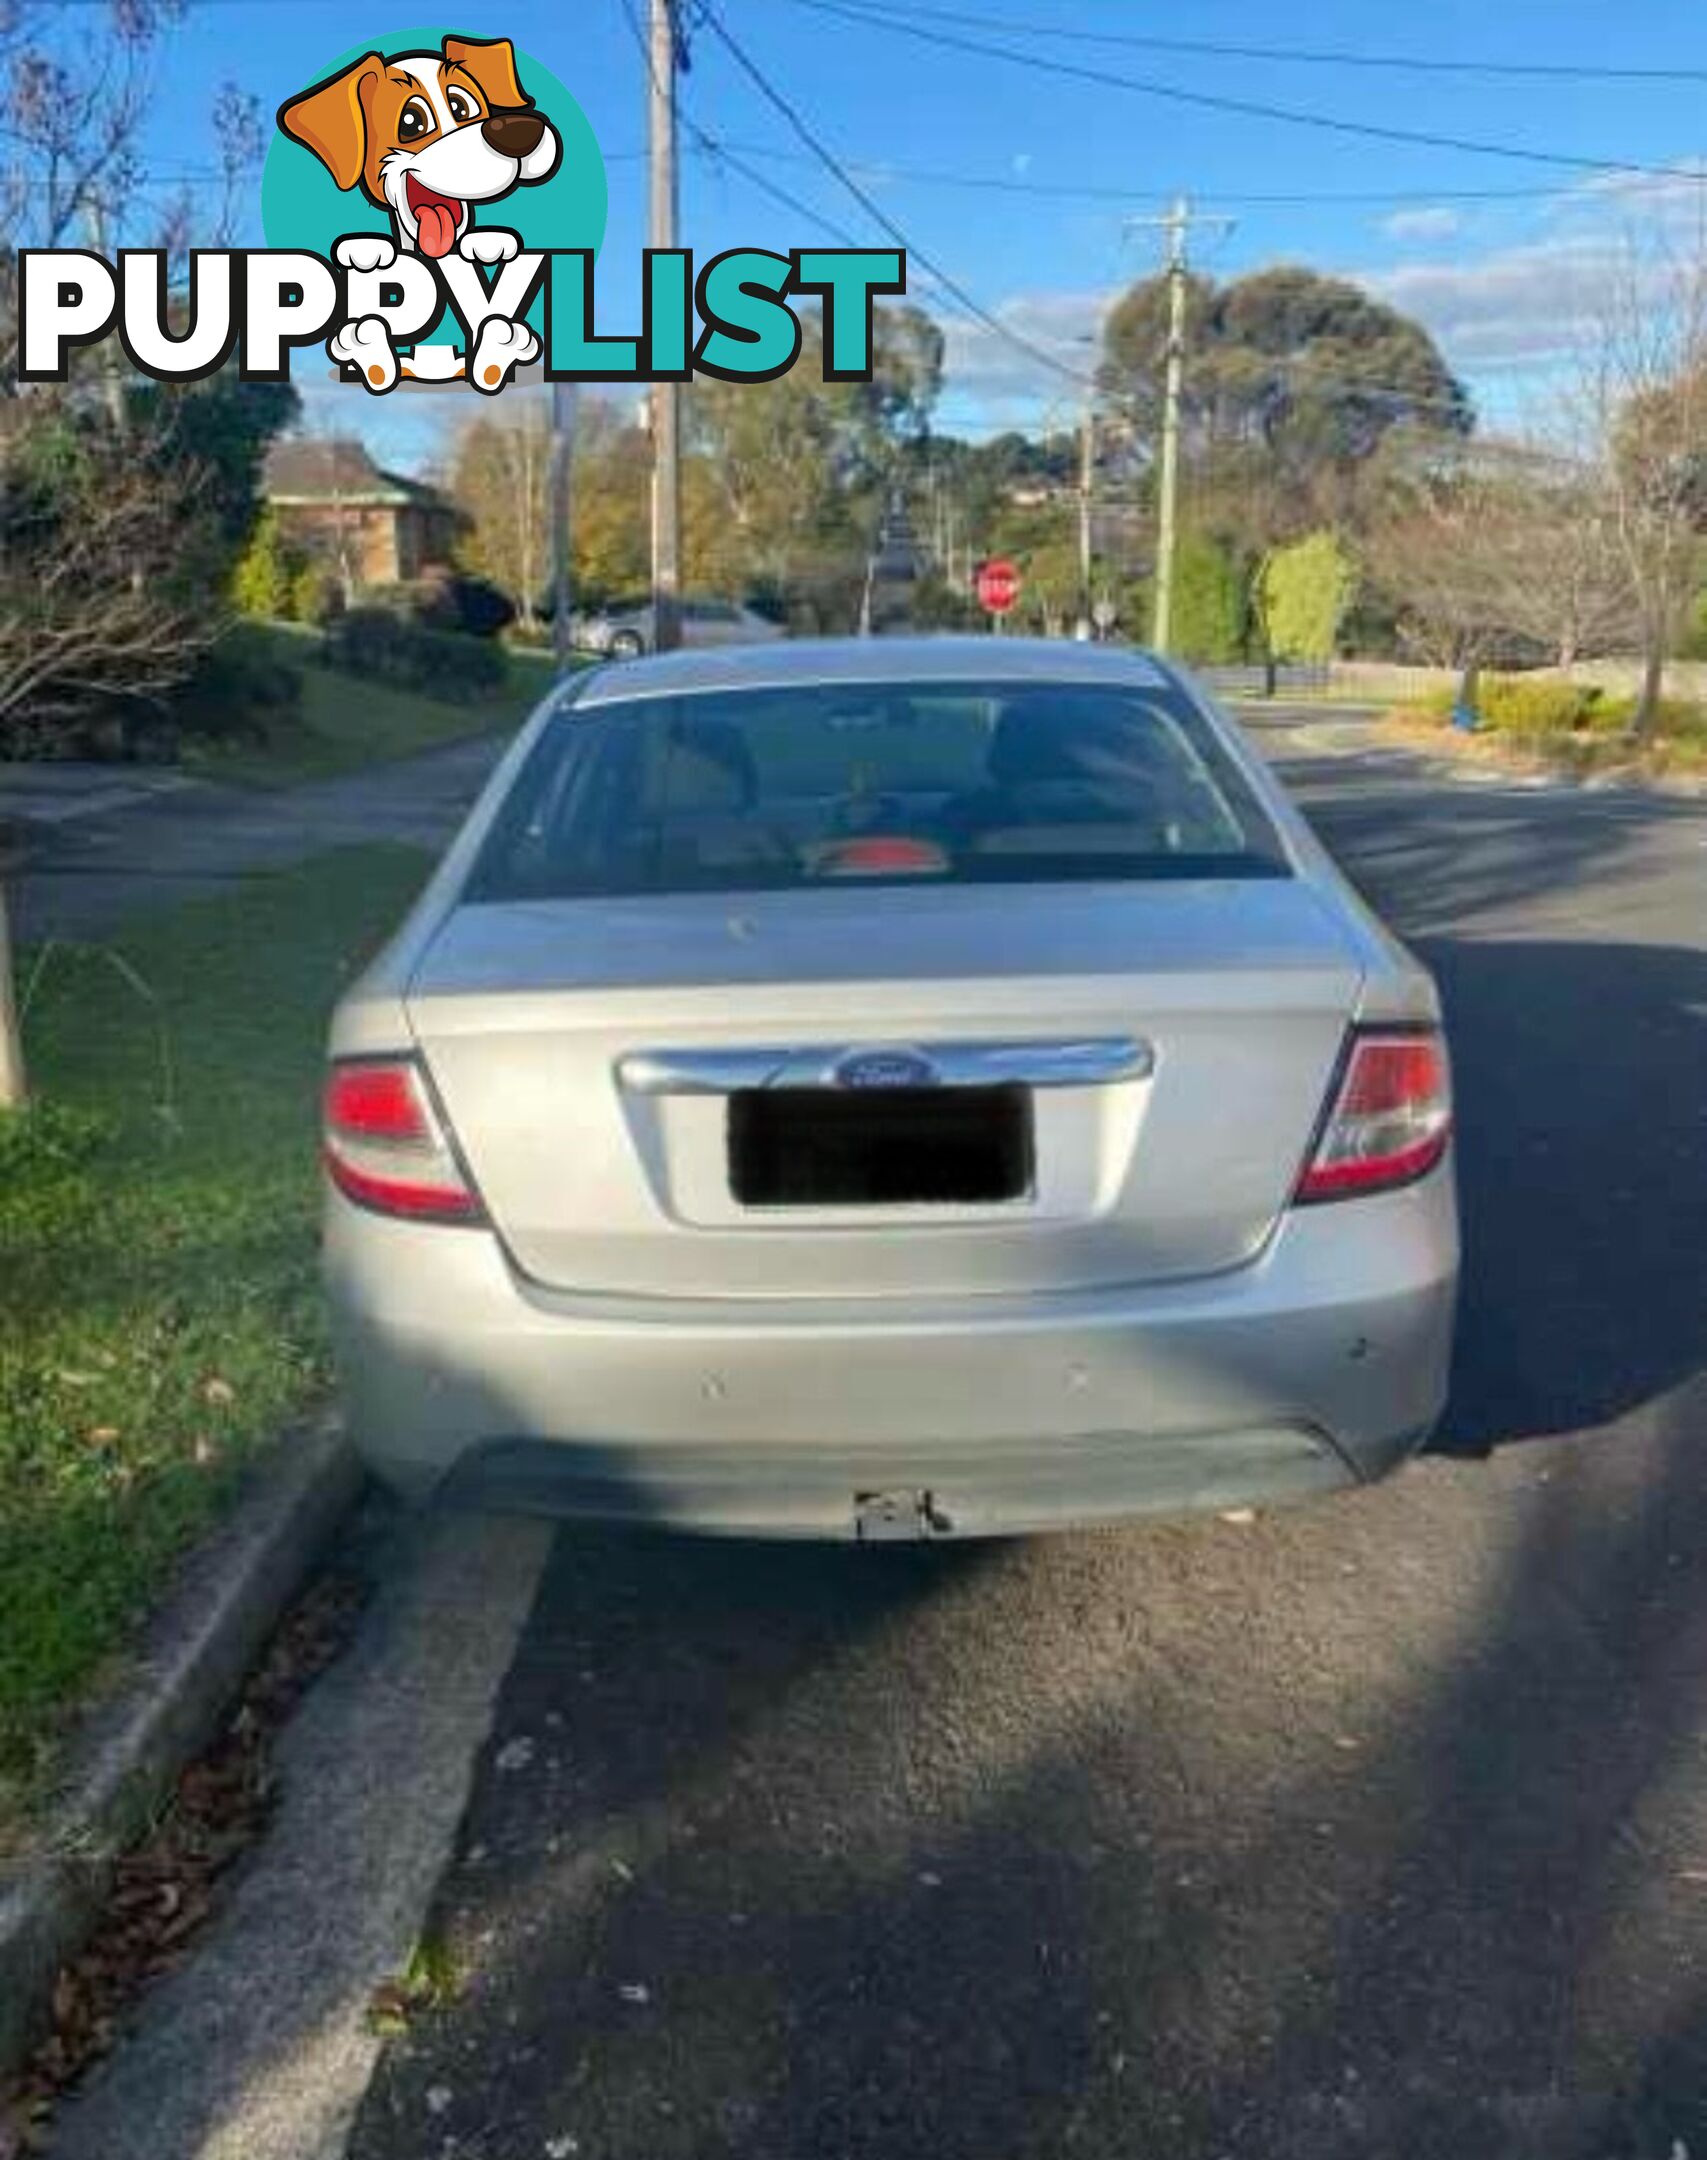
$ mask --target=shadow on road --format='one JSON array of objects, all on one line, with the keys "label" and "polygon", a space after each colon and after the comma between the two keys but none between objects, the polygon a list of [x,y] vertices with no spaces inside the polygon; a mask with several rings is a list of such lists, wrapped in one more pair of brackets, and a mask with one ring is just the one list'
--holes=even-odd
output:
[{"label": "shadow on road", "polygon": [[1621,887],[1661,901],[1675,878],[1676,921],[1698,920],[1703,880],[1698,848],[1707,838],[1707,803],[1629,791],[1482,792],[1462,786],[1348,785],[1342,760],[1323,764],[1326,793],[1313,790],[1309,768],[1286,771],[1314,828],[1354,882],[1406,938],[1474,934],[1503,924],[1522,935],[1543,927],[1558,935],[1606,935],[1618,919]]},{"label": "shadow on road", "polygon": [[[436,2088],[457,2154],[492,2159],[571,2135],[588,2160],[960,2160],[1147,2152],[1289,2160],[1672,2160],[1707,2137],[1707,2009],[1695,1986],[1707,1946],[1707,1794],[1699,1777],[1707,1680],[1707,1476],[1702,1473],[1706,955],[1590,944],[1449,942],[1433,947],[1459,1044],[1469,1275],[1451,1446],[1577,1432],[1480,1467],[1437,1462],[1377,1491],[1236,1528],[1200,1522],[1012,1546],[867,1552],[563,1534],[515,1671],[437,1922],[469,1962],[467,1998],[388,2054],[357,2129],[358,2160],[412,2160]],[[526,1769],[500,1768],[504,1735],[533,1741]]]},{"label": "shadow on road", "polygon": [[1582,943],[1423,941],[1418,946],[1440,979],[1454,1053],[1465,1252],[1453,1397],[1441,1445],[1470,1452],[1511,1439],[1595,1428],[1665,1393],[1699,1372],[1707,1346],[1707,953],[1675,948]]},{"label": "shadow on road", "polygon": [[565,1534],[499,1718],[535,1750],[519,1767],[496,1741],[434,1923],[466,1965],[463,1998],[387,2054],[351,2146],[358,2160],[413,2160],[442,2131],[461,2157],[559,2149],[609,2160],[1053,2160],[1060,2154],[1262,2155],[1264,2160],[1671,2160],[1707,2132],[1707,2031],[1690,1996],[1707,1927],[1687,1876],[1707,1807],[1679,1783],[1699,1760],[1707,1605],[1698,1432],[1677,1417],[1627,1449],[1589,1448],[1482,1519],[1487,1473],[1440,1466],[1375,1494],[1234,1530],[1211,1523],[1053,1540],[976,1555],[790,1551]]}]

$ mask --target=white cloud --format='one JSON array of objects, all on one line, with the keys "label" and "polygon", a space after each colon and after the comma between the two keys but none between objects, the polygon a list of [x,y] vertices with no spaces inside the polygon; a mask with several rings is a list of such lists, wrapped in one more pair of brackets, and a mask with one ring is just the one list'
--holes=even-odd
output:
[{"label": "white cloud", "polygon": [[[1043,359],[1035,358],[986,325],[941,310],[946,341],[945,375],[949,393],[960,405],[972,400],[1009,419],[1035,418],[1038,405],[1078,396],[1075,385]],[[1114,288],[1021,292],[995,305],[990,311],[1005,327],[1079,377],[1093,371],[1103,315],[1118,293]]]},{"label": "white cloud", "polygon": [[1609,316],[1625,312],[1631,299],[1645,306],[1663,307],[1676,275],[1676,259],[1662,250],[1638,251],[1619,233],[1584,229],[1493,250],[1473,260],[1400,264],[1353,274],[1366,287],[1428,328],[1455,367],[1543,365],[1584,351],[1596,343]]},{"label": "white cloud", "polygon": [[1685,158],[1663,171],[1617,170],[1593,176],[1561,194],[1556,203],[1560,208],[1602,208],[1616,205],[1630,215],[1650,224],[1657,219],[1692,224],[1702,217],[1707,201],[1707,162]]},{"label": "white cloud", "polygon": [[[1537,205],[1529,238],[1471,252],[1457,214],[1446,205],[1418,205],[1386,221],[1384,232],[1399,243],[1458,241],[1448,252],[1348,269],[1343,273],[1429,328],[1452,368],[1469,378],[1485,410],[1508,402],[1528,370],[1540,376],[1597,345],[1610,307],[1632,295],[1660,308],[1681,263],[1707,258],[1707,170],[1681,166],[1675,174],[1609,173],[1563,188]],[[982,325],[959,319],[928,290],[919,296],[940,315],[946,334],[945,423],[952,426],[1035,426],[1048,415],[1061,425],[1076,396],[1072,383]],[[1001,322],[1078,374],[1088,371],[1104,313],[1121,288],[1023,290],[992,306]]]},{"label": "white cloud", "polygon": [[[1681,262],[1699,259],[1707,231],[1707,173],[1690,166],[1660,175],[1636,172],[1604,173],[1562,189],[1541,207],[1538,236],[1470,255],[1460,247],[1450,259],[1391,263],[1351,274],[1390,303],[1425,323],[1455,367],[1544,367],[1595,343],[1611,305],[1631,298],[1660,307]],[[1392,239],[1418,241],[1449,238],[1450,211],[1429,209],[1400,213],[1383,227]]]},{"label": "white cloud", "polygon": [[1452,237],[1460,231],[1462,221],[1458,212],[1444,205],[1403,209],[1382,220],[1381,229],[1388,237],[1402,242],[1439,240]]}]

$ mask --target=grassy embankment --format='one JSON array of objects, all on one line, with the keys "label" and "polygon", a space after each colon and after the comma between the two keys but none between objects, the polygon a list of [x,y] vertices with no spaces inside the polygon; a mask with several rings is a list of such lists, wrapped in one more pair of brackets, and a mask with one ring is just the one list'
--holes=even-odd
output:
[{"label": "grassy embankment", "polygon": [[429,864],[411,848],[343,849],[241,887],[234,896],[145,917],[106,948],[54,947],[21,958],[32,1105],[0,1118],[0,1838],[42,1786],[67,1715],[129,1638],[184,1548],[229,1501],[259,1450],[324,1391],[329,1379],[315,1284],[317,1091],[325,1022],[337,993],[396,920]]}]

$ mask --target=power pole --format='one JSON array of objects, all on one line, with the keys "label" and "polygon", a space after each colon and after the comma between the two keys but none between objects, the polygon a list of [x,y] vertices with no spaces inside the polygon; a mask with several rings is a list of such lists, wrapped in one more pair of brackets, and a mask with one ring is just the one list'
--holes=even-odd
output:
[{"label": "power pole", "polygon": [[566,382],[553,383],[549,491],[552,561],[553,649],[560,670],[567,667],[572,650],[572,472],[577,403],[576,385]]},{"label": "power pole", "polygon": [[1153,637],[1156,649],[1165,654],[1171,642],[1177,525],[1179,419],[1183,373],[1186,284],[1186,238],[1189,214],[1184,198],[1177,198],[1167,220],[1168,242],[1169,324],[1166,358],[1158,504],[1158,539]]},{"label": "power pole", "polygon": [[1187,299],[1187,235],[1194,222],[1231,230],[1231,220],[1195,218],[1185,197],[1176,198],[1169,212],[1160,219],[1128,218],[1127,227],[1160,223],[1167,235],[1167,274],[1169,289],[1169,322],[1165,361],[1164,394],[1159,465],[1157,539],[1153,644],[1160,653],[1168,652],[1172,636],[1178,520],[1179,441]]},{"label": "power pole", "polygon": [[[101,360],[103,391],[110,421],[117,434],[127,433],[128,419],[122,370],[116,340],[103,340]],[[107,257],[107,232],[104,203],[98,194],[91,193],[87,200],[86,219],[90,248],[105,261]]]},{"label": "power pole", "polygon": [[1086,382],[1081,410],[1078,539],[1080,604],[1077,634],[1081,639],[1090,637],[1092,629],[1092,538],[1091,501],[1094,464],[1094,378]]},{"label": "power pole", "polygon": [[[651,385],[652,485],[651,576],[655,649],[674,650],[680,638],[680,386],[671,381]],[[678,58],[675,0],[651,0],[649,46],[650,246],[655,249],[675,248],[678,218],[675,80]]]}]

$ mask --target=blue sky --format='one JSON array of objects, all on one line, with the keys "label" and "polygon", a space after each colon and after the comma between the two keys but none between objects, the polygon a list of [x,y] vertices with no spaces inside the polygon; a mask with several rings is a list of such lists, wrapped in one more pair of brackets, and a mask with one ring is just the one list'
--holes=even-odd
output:
[{"label": "blue sky", "polygon": [[[1693,241],[1707,210],[1707,188],[1366,139],[1184,105],[1043,74],[809,10],[797,0],[722,0],[728,22],[752,56],[920,246],[1005,322],[1077,364],[1109,298],[1157,261],[1159,234],[1127,224],[1181,190],[1233,224],[1203,229],[1193,244],[1201,265],[1219,277],[1283,259],[1357,276],[1426,321],[1495,424],[1519,418],[1626,241]],[[1707,167],[1707,81],[1528,81],[1132,50],[1009,32],[1006,42],[1065,62],[1353,120],[1644,167]],[[1050,0],[931,0],[981,18],[984,28],[941,24],[946,34],[1000,40],[1004,23],[1070,22],[1076,29],[1464,60],[1707,70],[1707,10],[1696,1],[1441,0],[1407,11],[1321,0],[1291,15],[1253,0],[1201,0],[1189,9],[1100,0],[1058,16]],[[378,42],[429,10],[371,14],[345,0],[200,0],[174,32],[145,150],[152,171],[169,175],[210,155],[206,113],[219,84],[232,80],[271,106],[311,81],[356,36]],[[463,9],[457,25],[474,36],[505,35],[553,68],[580,100],[607,155],[612,213],[600,269],[601,328],[628,329],[644,227],[643,75],[619,0],[510,0]],[[699,32],[681,92],[690,115],[807,205],[861,237],[883,237],[801,147],[708,31]],[[940,424],[969,434],[1067,409],[1072,389],[986,329],[950,325],[950,374]],[[701,252],[741,243],[787,248],[825,235],[702,154],[683,163],[683,239]],[[423,465],[464,408],[462,393],[379,400],[329,386],[313,398],[318,424],[358,424],[396,463]],[[1032,192],[951,186],[921,173],[1021,183]],[[1261,203],[1240,197],[1369,195],[1404,200]],[[1045,189],[1117,190],[1085,200]],[[73,6],[67,26],[99,15]]]}]

